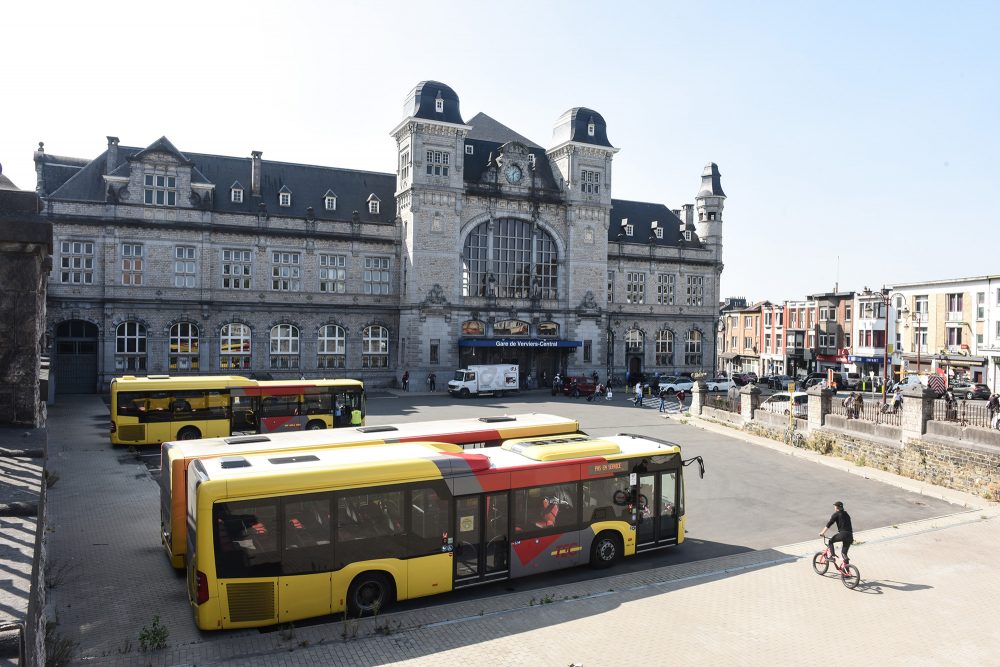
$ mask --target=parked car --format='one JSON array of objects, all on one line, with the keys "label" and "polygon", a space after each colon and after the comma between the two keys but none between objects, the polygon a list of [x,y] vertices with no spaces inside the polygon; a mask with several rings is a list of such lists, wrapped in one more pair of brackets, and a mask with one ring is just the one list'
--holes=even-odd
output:
[{"label": "parked car", "polygon": [[992,392],[987,384],[977,383],[963,388],[960,392],[957,389],[952,392],[968,400],[988,400]]},{"label": "parked car", "polygon": [[775,390],[787,390],[789,384],[794,382],[792,377],[785,375],[776,375],[768,377],[768,387]]},{"label": "parked car", "polygon": [[734,386],[733,382],[729,379],[724,377],[718,377],[711,380],[707,380],[706,383],[708,391],[727,391]]},{"label": "parked car", "polygon": [[672,395],[678,391],[682,390],[689,393],[693,387],[693,381],[690,377],[676,376],[667,376],[660,379],[659,390],[661,391],[666,390],[668,394]]},{"label": "parked car", "polygon": [[862,379],[860,373],[849,372],[843,374],[845,384],[845,388],[852,391],[860,388]]},{"label": "parked car", "polygon": [[789,414],[790,406],[790,402],[793,416],[799,418],[806,418],[808,415],[808,395],[803,392],[778,392],[767,398],[760,406],[770,412],[787,415]]},{"label": "parked car", "polygon": [[[560,390],[564,395],[569,396],[577,397],[594,393],[596,386],[592,376],[566,376],[563,380]],[[555,395],[558,391],[554,387],[551,394]]]}]

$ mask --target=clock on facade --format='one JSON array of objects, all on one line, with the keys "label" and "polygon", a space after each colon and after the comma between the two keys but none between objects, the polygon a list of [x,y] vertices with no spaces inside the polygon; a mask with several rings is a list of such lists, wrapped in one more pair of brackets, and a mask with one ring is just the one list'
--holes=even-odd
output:
[{"label": "clock on facade", "polygon": [[504,171],[505,176],[509,183],[514,184],[520,182],[522,175],[522,169],[516,164],[509,164]]}]

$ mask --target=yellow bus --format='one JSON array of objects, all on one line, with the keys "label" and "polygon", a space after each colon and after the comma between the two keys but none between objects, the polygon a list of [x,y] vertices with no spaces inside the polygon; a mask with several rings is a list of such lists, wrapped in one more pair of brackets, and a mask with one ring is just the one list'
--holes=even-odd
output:
[{"label": "yellow bus", "polygon": [[263,626],[343,612],[352,617],[379,613],[395,602],[587,563],[604,568],[637,553],[681,544],[685,536],[683,466],[696,461],[705,474],[701,456],[683,462],[678,445],[623,433],[605,438],[571,435],[511,440],[497,447],[468,451],[446,443],[405,443],[194,460],[188,472],[187,571],[188,594],[197,626],[204,630]]},{"label": "yellow bus", "polygon": [[348,379],[327,380],[259,381],[239,376],[182,376],[152,375],[146,377],[124,376],[111,381],[111,414],[110,437],[113,445],[134,445],[157,444],[168,441],[227,436],[237,433],[269,433],[351,426],[353,421],[364,423],[365,400],[363,382]]},{"label": "yellow bus", "polygon": [[577,420],[546,414],[529,413],[462,419],[427,421],[393,425],[365,426],[327,431],[231,437],[164,443],[161,449],[160,492],[161,540],[174,568],[183,568],[186,549],[185,516],[188,467],[194,459],[279,452],[293,449],[306,450],[358,445],[421,441],[434,441],[455,444],[467,449],[497,446],[508,439],[580,432]]}]

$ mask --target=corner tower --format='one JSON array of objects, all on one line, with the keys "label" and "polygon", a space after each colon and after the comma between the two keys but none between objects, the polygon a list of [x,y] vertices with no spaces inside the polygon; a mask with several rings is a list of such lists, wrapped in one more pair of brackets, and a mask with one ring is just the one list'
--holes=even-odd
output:
[{"label": "corner tower", "polygon": [[710,162],[705,167],[702,174],[701,188],[696,196],[697,221],[695,227],[699,238],[705,246],[713,251],[715,261],[721,262],[722,254],[722,217],[726,196],[721,186],[721,176],[717,164]]}]

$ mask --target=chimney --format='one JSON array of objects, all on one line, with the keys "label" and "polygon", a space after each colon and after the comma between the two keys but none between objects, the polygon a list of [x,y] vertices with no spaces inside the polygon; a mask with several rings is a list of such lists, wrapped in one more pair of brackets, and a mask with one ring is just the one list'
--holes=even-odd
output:
[{"label": "chimney", "polygon": [[685,224],[685,228],[693,228],[694,218],[694,204],[684,204],[683,209],[684,217],[683,215],[682,220]]},{"label": "chimney", "polygon": [[114,136],[107,136],[108,143],[105,170],[105,175],[109,175],[118,167],[118,154],[119,138]]},{"label": "chimney", "polygon": [[251,195],[255,197],[261,197],[261,163],[262,151],[252,151]]}]

